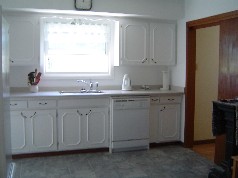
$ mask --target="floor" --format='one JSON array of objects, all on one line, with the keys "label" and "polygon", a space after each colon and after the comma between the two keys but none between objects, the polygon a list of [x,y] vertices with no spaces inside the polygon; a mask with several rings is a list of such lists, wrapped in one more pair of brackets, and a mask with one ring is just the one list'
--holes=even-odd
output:
[{"label": "floor", "polygon": [[189,149],[184,148],[180,146],[160,146],[162,147],[153,148],[149,150],[128,152],[115,153],[111,154],[107,152],[78,154],[70,155],[35,158],[27,158],[14,160],[16,164],[16,169],[14,178],[191,178],[206,178],[210,168],[214,167],[213,162]]},{"label": "floor", "polygon": [[194,151],[202,156],[203,156],[212,161],[214,161],[215,151],[215,143],[211,143],[207,144],[203,144],[195,145],[193,147],[193,151]]}]

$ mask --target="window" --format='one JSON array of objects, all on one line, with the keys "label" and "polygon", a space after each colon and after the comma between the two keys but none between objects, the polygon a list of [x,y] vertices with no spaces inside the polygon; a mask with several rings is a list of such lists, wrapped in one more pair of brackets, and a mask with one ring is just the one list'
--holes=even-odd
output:
[{"label": "window", "polygon": [[76,78],[80,77],[91,78],[101,78],[99,77],[107,78],[112,76],[114,61],[114,56],[116,56],[118,50],[116,42],[118,42],[115,38],[119,38],[119,34],[116,34],[115,31],[117,24],[115,21],[98,19],[74,18],[55,18],[43,18],[41,24],[41,69],[45,77],[60,78]]}]

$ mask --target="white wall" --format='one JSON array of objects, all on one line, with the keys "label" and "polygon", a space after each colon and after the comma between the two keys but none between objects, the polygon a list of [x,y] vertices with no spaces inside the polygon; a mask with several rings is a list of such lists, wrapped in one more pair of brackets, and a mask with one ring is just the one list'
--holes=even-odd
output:
[{"label": "white wall", "polygon": [[[185,17],[181,19],[178,20],[178,29],[177,33],[178,35],[177,41],[178,39],[177,52],[177,66],[173,67],[172,70],[172,78],[171,83],[174,85],[178,86],[185,87],[186,65],[186,22],[198,19],[215,15],[227,12],[237,10],[238,8],[238,1],[236,0],[185,0]],[[183,135],[184,137],[183,129],[184,131],[184,122],[185,118],[184,113],[184,108],[183,106],[182,117],[182,131],[181,135],[182,137],[182,141],[184,140]]]},{"label": "white wall", "polygon": [[[155,18],[164,19],[178,19],[184,17],[184,7],[183,0],[93,0],[93,6],[91,11],[96,12],[108,12],[113,13],[134,14],[148,16]],[[69,10],[74,10],[74,0],[3,0],[3,8],[25,8],[46,9]]]},{"label": "white wall", "polygon": [[177,64],[178,65],[173,68],[172,77],[172,82],[175,86],[176,85],[184,87],[185,85],[186,63],[186,22],[194,20],[211,16],[231,11],[237,10],[238,8],[238,1],[236,0],[214,0],[216,1],[208,0],[185,0],[185,18],[179,19],[178,22],[178,26],[177,37],[178,35],[177,41],[178,39],[177,48]]}]

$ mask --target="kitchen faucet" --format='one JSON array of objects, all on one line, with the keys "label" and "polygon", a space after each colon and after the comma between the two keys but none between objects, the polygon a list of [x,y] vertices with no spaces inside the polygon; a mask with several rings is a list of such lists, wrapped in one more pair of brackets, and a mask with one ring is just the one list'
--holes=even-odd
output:
[{"label": "kitchen faucet", "polygon": [[[91,80],[88,82],[84,80],[77,80],[77,82],[81,82],[89,86],[89,91],[93,91],[93,82]],[[98,88],[98,82],[95,82],[96,90],[97,92]],[[82,88],[81,90],[86,90]]]}]

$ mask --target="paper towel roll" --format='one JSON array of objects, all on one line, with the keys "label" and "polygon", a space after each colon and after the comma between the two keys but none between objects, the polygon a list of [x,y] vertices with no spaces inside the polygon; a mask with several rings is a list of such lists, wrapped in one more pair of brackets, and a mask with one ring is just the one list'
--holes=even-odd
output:
[{"label": "paper towel roll", "polygon": [[163,79],[163,88],[160,89],[164,90],[169,90],[169,72],[167,71],[162,71]]}]

